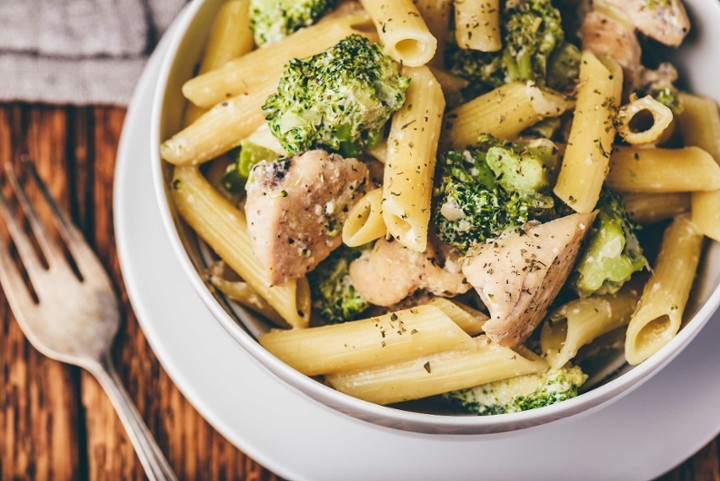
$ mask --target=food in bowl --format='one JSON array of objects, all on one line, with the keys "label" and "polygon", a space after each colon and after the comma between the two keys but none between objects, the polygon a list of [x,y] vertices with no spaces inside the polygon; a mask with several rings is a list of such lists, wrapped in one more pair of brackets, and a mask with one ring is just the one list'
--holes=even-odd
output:
[{"label": "food in bowl", "polygon": [[[588,13],[542,0],[510,1],[486,10],[487,2],[438,2],[365,1],[334,7],[332,2],[285,2],[313,7],[301,26],[289,28],[281,2],[227,2],[220,11],[206,58],[225,58],[221,63],[203,62],[202,73],[185,84],[182,91],[194,106],[187,111],[188,126],[160,146],[163,158],[175,166],[170,194],[179,213],[223,260],[209,276],[219,290],[284,327],[259,336],[260,344],[288,365],[354,397],[383,405],[428,398],[475,414],[492,415],[555,404],[591,387],[584,370],[601,351],[622,345],[628,363],[642,363],[669,342],[679,330],[705,238],[719,239],[716,209],[720,181],[719,152],[720,120],[715,102],[677,90],[675,69],[666,63],[651,69],[641,65],[639,32],[664,44],[678,45],[690,27],[680,2],[653,2],[652,8],[620,11],[613,1],[596,2]],[[219,41],[230,5],[237,9],[234,34],[245,36],[232,53],[216,53],[231,47]],[[264,25],[273,14],[283,26],[262,37],[260,49],[250,50],[253,20],[262,14]],[[641,233],[638,223],[653,224]]]}]

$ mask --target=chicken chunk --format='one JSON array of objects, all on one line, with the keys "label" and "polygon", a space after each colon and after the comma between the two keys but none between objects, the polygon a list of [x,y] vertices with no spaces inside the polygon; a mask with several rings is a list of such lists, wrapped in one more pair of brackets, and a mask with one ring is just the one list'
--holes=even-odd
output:
[{"label": "chicken chunk", "polygon": [[626,81],[630,84],[636,83],[642,71],[641,58],[642,51],[634,26],[631,21],[620,13],[609,9],[590,11],[585,17],[579,32],[583,48],[588,49],[597,55],[605,55],[615,60],[624,69]]},{"label": "chicken chunk", "polygon": [[596,5],[608,5],[626,13],[637,29],[649,37],[668,46],[677,47],[681,45],[690,28],[690,22],[684,6],[681,0],[596,0]]},{"label": "chicken chunk", "polygon": [[490,312],[490,319],[484,324],[484,330],[490,339],[504,346],[515,347],[525,341],[544,317],[549,306],[557,295],[573,266],[584,236],[590,228],[596,213],[584,214],[575,214],[542,224],[531,226],[520,232],[501,237],[488,243],[475,246],[468,254],[462,270],[468,281],[476,290]]},{"label": "chicken chunk", "polygon": [[251,172],[246,188],[247,194],[245,209],[254,252],[266,271],[269,281],[274,285],[281,284],[287,280],[301,277],[311,270],[341,244],[341,230],[350,207],[365,194],[369,179],[368,170],[364,164],[356,159],[348,159],[320,150],[313,150],[297,156],[270,163],[262,162],[256,165]]},{"label": "chicken chunk", "polygon": [[350,265],[350,275],[356,291],[366,300],[372,304],[380,306],[390,306],[401,301],[419,290],[426,290],[438,296],[454,296],[467,292],[471,287],[466,281],[459,265],[448,258],[442,258],[438,250],[430,242],[426,251],[419,253],[403,247],[399,242],[380,239],[371,251],[365,253]]}]

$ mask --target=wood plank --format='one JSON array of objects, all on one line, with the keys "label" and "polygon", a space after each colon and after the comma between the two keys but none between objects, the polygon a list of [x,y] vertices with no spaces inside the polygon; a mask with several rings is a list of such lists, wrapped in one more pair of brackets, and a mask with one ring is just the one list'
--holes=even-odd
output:
[{"label": "wood plank", "polygon": [[[0,434],[0,479],[75,480],[80,477],[79,462],[80,434],[77,429],[80,422],[77,399],[78,385],[78,370],[47,359],[29,345],[11,314],[3,295],[0,305]],[[67,190],[64,185],[63,164],[65,141],[65,123],[63,109],[38,107],[30,109],[15,105],[0,107],[0,164],[16,162],[23,152],[35,158],[38,169],[46,174],[60,172],[51,184],[53,192],[61,198],[66,198]]]}]

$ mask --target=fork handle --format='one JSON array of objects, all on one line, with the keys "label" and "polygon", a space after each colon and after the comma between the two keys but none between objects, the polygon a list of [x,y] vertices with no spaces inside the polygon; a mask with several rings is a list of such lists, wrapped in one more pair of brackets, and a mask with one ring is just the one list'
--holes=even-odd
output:
[{"label": "fork handle", "polygon": [[128,434],[149,481],[178,481],[167,461],[122,383],[110,359],[106,356],[95,366],[89,370],[104,389],[113,404],[118,415]]}]

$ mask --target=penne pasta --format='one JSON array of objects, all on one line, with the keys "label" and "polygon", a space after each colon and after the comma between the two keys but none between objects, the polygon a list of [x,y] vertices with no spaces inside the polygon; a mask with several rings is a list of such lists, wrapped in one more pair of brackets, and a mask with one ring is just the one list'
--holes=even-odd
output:
[{"label": "penne pasta", "polygon": [[429,64],[437,68],[441,69],[445,67],[445,61],[444,57],[446,49],[447,39],[450,26],[450,20],[452,8],[452,0],[413,0],[419,12],[437,43],[436,51]]},{"label": "penne pasta", "polygon": [[461,149],[476,143],[479,135],[485,133],[503,139],[512,139],[525,129],[545,118],[559,116],[574,105],[562,95],[540,88],[532,82],[515,82],[503,86],[470,101],[449,112],[446,116],[445,128],[447,141],[452,148]]},{"label": "penne pasta", "polygon": [[631,219],[636,222],[642,224],[650,224],[674,218],[676,216],[689,212],[691,205],[691,193],[652,194],[624,194],[625,208]]},{"label": "penne pasta", "polygon": [[419,67],[429,63],[437,51],[437,40],[432,34],[412,0],[359,0],[372,19],[386,53],[396,61],[410,67]]},{"label": "penne pasta", "polygon": [[298,330],[275,330],[260,336],[259,341],[267,350],[297,370],[307,375],[327,374],[341,371],[371,368],[442,351],[469,348],[473,340],[441,310],[432,306],[419,306],[413,308],[363,320]]},{"label": "penne pasta", "polygon": [[258,86],[258,90],[252,95],[241,95],[227,100],[217,105],[204,114],[193,123],[163,143],[160,147],[161,157],[167,162],[177,165],[198,165],[208,161],[226,152],[239,145],[241,141],[250,135],[265,123],[262,107],[267,97],[275,90],[276,84],[268,83],[262,86]]},{"label": "penne pasta", "polygon": [[649,95],[640,99],[633,100],[621,108],[618,114],[618,134],[629,144],[638,146],[659,144],[663,141],[674,119],[673,111]]},{"label": "penne pasta", "polygon": [[372,39],[376,38],[374,33],[362,30],[361,27],[370,21],[366,14],[359,14],[334,18],[300,30],[277,42],[251,52],[226,64],[221,68],[211,71],[187,81],[183,87],[183,94],[194,104],[201,107],[210,107],[229,98],[243,94],[254,95],[261,89],[257,87],[269,84],[275,85],[280,77],[285,64],[293,58],[303,58],[322,52],[351,34],[356,33]]},{"label": "penne pasta", "polygon": [[588,50],[582,53],[580,72],[580,79],[575,112],[563,161],[554,191],[558,197],[577,212],[586,213],[590,212],[595,208],[605,179],[616,133],[614,118],[621,99],[623,79],[622,69],[611,59],[599,59]]},{"label": "penne pasta", "polygon": [[610,160],[610,168],[606,181],[611,189],[621,192],[646,193],[670,193],[704,191],[712,191],[720,189],[720,167],[707,152],[697,147],[688,147],[680,149],[668,149],[625,147],[615,147]]},{"label": "penne pasta", "polygon": [[283,319],[250,285],[243,281],[231,281],[217,275],[211,275],[209,278],[210,283],[229,299],[238,303],[260,314],[280,327],[286,323]]},{"label": "penne pasta", "polygon": [[597,338],[627,324],[637,304],[640,293],[638,289],[631,285],[624,288],[617,294],[579,299],[567,303],[551,314],[541,329],[540,345],[544,356],[552,369],[559,369],[565,365],[574,358],[580,348],[590,343]]},{"label": "penne pasta", "polygon": [[310,297],[307,279],[289,281],[280,286],[271,286],[266,277],[265,271],[253,253],[249,234],[247,230],[244,213],[235,208],[216,190],[207,181],[196,167],[181,167],[175,169],[171,190],[174,205],[181,216],[193,229],[224,261],[231,268],[265,299],[270,306],[292,327],[306,327],[309,321],[310,309]]},{"label": "penne pasta", "polygon": [[472,340],[474,345],[468,349],[443,352],[373,369],[365,369],[352,372],[341,372],[326,376],[327,382],[336,389],[357,398],[383,405],[423,398],[455,390],[473,387],[491,382],[527,374],[540,373],[547,371],[547,363],[529,351],[524,350],[520,353],[491,342],[483,336]]},{"label": "penne pasta", "polygon": [[426,304],[440,309],[458,325],[462,329],[471,336],[475,336],[482,333],[484,323],[488,320],[488,316],[481,312],[466,305],[440,297],[436,297],[429,300]]},{"label": "penne pasta", "polygon": [[404,246],[418,252],[422,252],[426,249],[431,211],[431,203],[435,163],[445,103],[441,87],[427,67],[404,69],[404,74],[411,78],[404,105],[393,117],[388,140],[387,160],[385,164],[382,203],[382,215],[389,234],[393,236]]},{"label": "penne pasta", "polygon": [[[681,93],[679,97],[683,107],[679,120],[681,133],[685,144],[702,148],[708,152],[716,161],[720,163],[720,116],[717,103],[712,99]],[[720,240],[720,190],[711,192],[696,192],[692,194],[692,220],[703,234],[719,242]]]},{"label": "penne pasta", "polygon": [[626,360],[632,365],[638,364],[651,356],[674,338],[680,328],[686,304],[696,273],[702,248],[703,236],[697,229],[688,216],[680,216],[666,229],[657,259],[653,268],[653,274],[643,291],[637,308],[630,321],[626,335],[625,350]]},{"label": "penne pasta", "polygon": [[343,241],[347,246],[354,247],[361,246],[385,236],[387,231],[382,214],[382,189],[378,188],[369,192],[352,207],[343,226],[342,235]]},{"label": "penne pasta", "polygon": [[376,145],[368,149],[367,153],[375,159],[384,164],[387,160],[387,141],[384,140]]},{"label": "penne pasta", "polygon": [[[205,54],[201,63],[198,74],[203,74],[221,67],[229,61],[239,57],[253,49],[254,45],[253,33],[250,24],[250,0],[228,0],[222,4],[212,27]],[[189,125],[204,113],[205,109],[190,104],[186,110],[185,125]]]},{"label": "penne pasta", "polygon": [[455,20],[455,38],[459,48],[490,52],[496,52],[502,48],[502,42],[500,30],[500,0],[454,0]]}]

